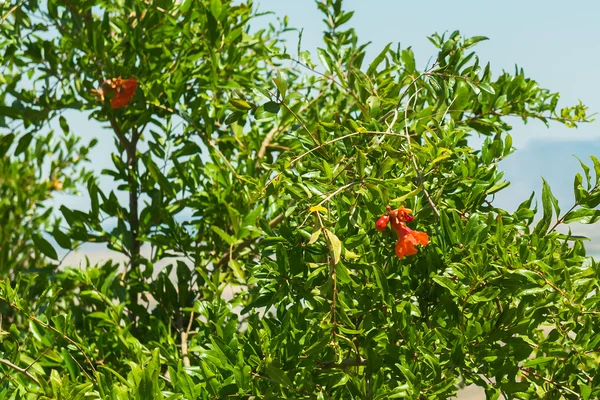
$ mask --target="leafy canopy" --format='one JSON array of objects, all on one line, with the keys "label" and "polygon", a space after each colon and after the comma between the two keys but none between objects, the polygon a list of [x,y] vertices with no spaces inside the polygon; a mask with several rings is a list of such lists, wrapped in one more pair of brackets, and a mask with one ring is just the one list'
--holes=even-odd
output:
[{"label": "leafy canopy", "polygon": [[[493,77],[489,65],[482,65],[472,48],[485,37],[464,38],[457,32],[429,37],[438,52],[424,69],[417,65],[412,50],[390,43],[369,63],[365,61],[366,46],[347,25],[353,14],[342,9],[341,0],[317,1],[326,25],[317,65],[308,52],[286,53],[282,34],[290,30],[286,18],[256,31],[258,15],[252,1],[208,0],[10,1],[1,4],[0,142],[0,315],[0,398],[136,399],[315,398],[322,399],[447,398],[469,383],[484,387],[489,398],[599,398],[599,267],[585,252],[584,239],[556,229],[572,222],[595,223],[600,217],[600,162],[595,157],[574,180],[575,205],[563,211],[544,181],[539,219],[532,195],[513,213],[494,206],[494,194],[509,185],[496,165],[512,153],[509,117],[575,126],[590,119],[583,104],[558,109],[559,95],[541,87],[520,69]],[[69,118],[83,113],[113,138],[112,167],[101,172],[116,185],[103,188],[93,167],[92,148],[84,126],[69,127]],[[66,263],[63,255],[87,243],[98,243],[127,258],[125,264],[112,260],[79,268]],[[84,189],[90,202],[84,211],[61,207],[57,215],[49,205],[54,192],[72,193]],[[418,246],[395,255],[396,242],[411,239]],[[470,147],[469,137],[485,136],[481,148]],[[390,205],[392,222],[377,224]]]}]

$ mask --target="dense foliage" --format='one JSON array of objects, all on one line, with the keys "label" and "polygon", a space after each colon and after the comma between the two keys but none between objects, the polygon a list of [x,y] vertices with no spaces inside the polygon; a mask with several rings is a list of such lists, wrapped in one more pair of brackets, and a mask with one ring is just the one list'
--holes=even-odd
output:
[{"label": "dense foliage", "polygon": [[[347,26],[353,13],[342,10],[341,0],[318,1],[326,26],[317,66],[307,51],[288,52],[281,35],[289,30],[286,19],[260,30],[253,1],[207,0],[11,0],[0,4],[0,172],[0,399],[148,399],[303,398],[332,399],[447,398],[469,383],[484,387],[489,398],[600,398],[599,267],[585,252],[584,238],[558,232],[557,227],[574,222],[595,223],[600,217],[600,162],[594,157],[574,179],[575,204],[563,211],[544,181],[539,214],[531,196],[513,213],[495,207],[493,194],[508,186],[496,164],[513,152],[507,116],[571,126],[588,121],[584,105],[558,109],[559,95],[542,88],[520,70],[494,77],[471,49],[485,37],[462,38],[458,32],[429,37],[437,52],[425,69],[418,68],[412,51],[389,44],[369,64],[365,60],[366,47]],[[101,172],[116,185],[102,188],[87,158],[94,154],[84,126],[69,126],[69,115],[84,114],[114,137],[113,167]],[[127,257],[127,263],[111,261],[81,269],[64,263],[62,256],[86,243],[98,243]],[[53,192],[83,190],[89,194],[88,211],[50,208]],[[470,148],[469,137],[484,135],[482,148]]]}]

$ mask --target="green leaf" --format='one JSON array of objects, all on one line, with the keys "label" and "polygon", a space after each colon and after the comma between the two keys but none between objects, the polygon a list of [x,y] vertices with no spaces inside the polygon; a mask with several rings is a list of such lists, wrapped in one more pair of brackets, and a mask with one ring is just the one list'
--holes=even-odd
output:
[{"label": "green leaf", "polygon": [[288,376],[287,376],[283,370],[271,363],[266,365],[266,370],[269,377],[274,381],[279,384],[290,388],[293,386],[292,382]]},{"label": "green leaf", "polygon": [[54,238],[59,246],[65,249],[71,250],[72,248],[72,244],[70,238],[65,234],[64,234],[58,227],[53,230],[52,234]]},{"label": "green leaf", "polygon": [[222,10],[222,5],[221,0],[211,0],[210,5],[210,7],[211,13],[216,20],[219,20]]},{"label": "green leaf", "polygon": [[373,75],[373,74],[377,68],[385,59],[392,43],[393,42],[389,42],[385,47],[375,58],[367,70],[366,74],[369,76]]},{"label": "green leaf", "polygon": [[349,21],[354,14],[354,11],[350,11],[352,12],[347,12],[345,13],[343,12],[336,18],[335,23],[336,28],[340,26]]},{"label": "green leaf", "polygon": [[505,270],[507,274],[512,274],[519,275],[525,278],[531,283],[535,285],[540,285],[544,282],[541,281],[541,277],[534,272],[530,270],[523,268],[518,268],[514,270],[508,269]]},{"label": "green leaf", "polygon": [[[451,211],[448,210],[441,213],[441,220],[443,232],[448,239],[450,243],[450,244],[454,245],[458,243],[456,231],[454,229],[451,223],[448,215]],[[457,229],[459,228],[458,226]]]},{"label": "green leaf", "polygon": [[33,138],[33,134],[32,133],[28,133],[19,139],[18,143],[16,149],[15,147],[14,155],[17,156],[22,153],[27,149]]},{"label": "green leaf", "polygon": [[415,189],[397,198],[390,200],[390,203],[397,203],[404,204],[406,200],[414,198],[415,196],[421,192],[422,188],[422,186],[420,186]]},{"label": "green leaf", "polygon": [[575,175],[574,182],[574,194],[575,200],[579,203],[585,203],[587,199],[588,195],[588,193],[585,189],[582,184],[583,180],[582,176],[578,173]]},{"label": "green leaf", "polygon": [[287,91],[288,88],[286,83],[284,81],[277,78],[273,78],[273,82],[274,82],[281,96],[281,98],[285,98]]},{"label": "green leaf", "polygon": [[332,72],[332,66],[333,62],[330,57],[324,49],[318,47],[317,52],[318,56],[323,66],[324,67],[325,67],[328,72]]},{"label": "green leaf", "polygon": [[369,107],[370,115],[375,118],[379,116],[381,103],[379,97],[375,96],[370,96],[367,100],[367,106]]},{"label": "green leaf", "polygon": [[221,386],[215,374],[204,360],[200,360],[200,364],[204,377],[208,384],[207,387],[211,394],[216,395],[218,392]]},{"label": "green leaf", "polygon": [[454,295],[457,297],[461,298],[462,296],[460,292],[456,289],[456,285],[449,278],[441,276],[435,276],[431,278],[433,279],[432,280],[441,286],[447,289]]},{"label": "green leaf", "polygon": [[485,82],[479,82],[479,84],[477,86],[482,90],[492,95],[496,94],[494,89],[489,83]]},{"label": "green leaf", "polygon": [[407,72],[412,73],[416,72],[416,64],[414,56],[414,54],[411,48],[410,47],[402,51],[401,55],[401,59]]},{"label": "green leaf", "polygon": [[388,280],[382,269],[378,266],[374,264],[373,269],[375,275],[376,283],[380,290],[383,298],[386,303],[389,304],[390,296],[389,297],[390,291],[388,283]]},{"label": "green leaf", "polygon": [[171,197],[175,197],[176,195],[175,190],[172,185],[170,181],[165,177],[158,167],[151,158],[152,157],[148,156],[144,158],[144,162],[147,169],[149,173],[155,181],[163,191],[163,192]]},{"label": "green leaf", "polygon": [[185,15],[190,8],[192,4],[195,0],[185,0],[181,5],[179,9],[180,12]]},{"label": "green leaf", "polygon": [[230,259],[229,265],[233,273],[237,280],[241,283],[246,283],[246,278],[244,269],[240,262],[234,259]]},{"label": "green leaf", "polygon": [[357,150],[356,163],[356,168],[357,174],[359,178],[363,178],[364,176],[365,170],[367,163],[367,162],[366,158],[363,152],[359,150]]},{"label": "green leaf", "polygon": [[244,113],[239,111],[236,111],[231,113],[223,120],[224,124],[229,125],[234,124],[232,123],[236,122],[245,115]]},{"label": "green leaf", "polygon": [[489,195],[493,194],[509,186],[511,182],[507,181],[500,181],[495,184],[486,191],[486,194]]},{"label": "green leaf", "polygon": [[86,383],[85,383],[73,386],[69,392],[67,396],[69,399],[76,400],[80,400],[85,398],[89,391],[91,391],[94,385],[90,382]]},{"label": "green leaf", "polygon": [[594,165],[594,169],[596,177],[595,176],[595,181],[597,185],[600,181],[600,160],[596,157],[592,155],[589,157],[591,158]]},{"label": "green leaf", "polygon": [[564,216],[563,222],[569,224],[567,223],[578,222],[584,224],[590,224],[594,223],[600,219],[600,210],[594,209],[584,208],[580,208],[569,212]]},{"label": "green leaf", "polygon": [[215,232],[225,241],[230,245],[234,244],[236,241],[236,239],[228,234],[220,228],[214,225],[210,228]]},{"label": "green leaf", "polygon": [[579,161],[580,165],[582,168],[586,177],[587,188],[590,188],[591,186],[591,179],[590,168],[586,165],[577,157],[574,157]]},{"label": "green leaf", "polygon": [[443,43],[443,44],[438,56],[438,60],[440,60],[447,56],[452,50],[456,44],[455,40],[450,39]]},{"label": "green leaf", "polygon": [[512,137],[510,134],[506,134],[505,139],[503,155],[503,157],[508,157],[506,156],[510,155],[513,150],[512,143]]},{"label": "green leaf", "polygon": [[192,377],[182,369],[178,375],[177,374],[179,384],[178,386],[186,397],[189,399],[194,399],[199,397],[200,390],[199,385],[195,385]]},{"label": "green leaf", "polygon": [[396,367],[398,367],[408,382],[412,385],[413,385],[417,383],[417,378],[413,372],[406,366],[398,363],[395,363]]},{"label": "green leaf", "polygon": [[545,235],[550,225],[552,217],[553,209],[553,204],[556,209],[558,215],[560,211],[557,200],[552,193],[550,188],[546,181],[543,178],[542,200],[543,210],[543,214],[541,219],[536,226],[535,231],[538,235]]},{"label": "green leaf", "polygon": [[475,37],[471,37],[464,40],[463,47],[465,49],[467,49],[473,46],[479,42],[482,41],[489,40],[489,38],[484,36],[473,36]]},{"label": "green leaf", "polygon": [[583,399],[584,400],[588,400],[590,397],[592,392],[592,388],[586,384],[580,383],[578,385],[580,389],[581,396]]},{"label": "green leaf", "polygon": [[67,122],[65,118],[61,115],[59,118],[59,122],[60,126],[66,136],[69,132],[69,127]]},{"label": "green leaf", "polygon": [[37,234],[32,235],[32,239],[34,243],[38,250],[51,259],[58,260],[58,256],[56,251],[50,243],[39,235]]},{"label": "green leaf", "polygon": [[280,111],[280,107],[281,107],[280,103],[275,102],[273,101],[269,101],[263,105],[264,110],[269,113],[276,114]]},{"label": "green leaf", "polygon": [[557,358],[553,357],[537,357],[537,358],[529,360],[523,362],[523,367],[530,367],[545,363],[552,362]]},{"label": "green leaf", "polygon": [[491,287],[489,286],[478,292],[471,295],[468,302],[487,302],[497,298],[501,291],[501,288]]},{"label": "green leaf", "polygon": [[336,271],[336,276],[340,283],[348,283],[352,281],[351,277],[350,277],[348,269],[345,267],[343,263],[337,263],[335,267]]},{"label": "green leaf", "polygon": [[14,141],[15,135],[12,133],[0,137],[0,157],[3,157],[6,153]]}]

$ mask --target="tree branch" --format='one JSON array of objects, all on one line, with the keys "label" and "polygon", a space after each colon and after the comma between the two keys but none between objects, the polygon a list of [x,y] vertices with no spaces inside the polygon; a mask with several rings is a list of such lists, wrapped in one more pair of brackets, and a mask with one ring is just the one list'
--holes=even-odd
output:
[{"label": "tree branch", "polygon": [[190,331],[193,323],[194,317],[194,312],[192,311],[190,315],[190,318],[186,329],[184,331],[181,327],[180,339],[181,337],[181,345],[182,359],[184,367],[190,367],[190,362],[188,352],[188,343],[187,343]]},{"label": "tree branch", "polygon": [[24,375],[28,378],[34,382],[39,386],[40,384],[39,380],[29,372],[25,369],[20,367],[5,359],[1,358],[0,359],[0,364],[3,364],[16,371]]},{"label": "tree branch", "polygon": [[265,157],[266,151],[267,149],[273,139],[274,135],[278,131],[277,126],[274,126],[269,132],[266,136],[262,143],[260,148],[257,154],[255,164],[255,169],[258,169],[260,165],[260,160]]},{"label": "tree branch", "polygon": [[127,156],[127,177],[129,188],[129,212],[128,221],[130,226],[131,234],[130,263],[133,270],[139,265],[140,248],[142,244],[138,241],[139,231],[138,197],[137,190],[136,174],[137,168],[137,144],[141,135],[136,127],[133,128],[131,141],[128,140],[115,118],[111,113],[110,120],[110,124]]},{"label": "tree branch", "polygon": [[[576,201],[572,207],[560,217],[552,227],[547,231],[546,235],[552,233],[558,226],[559,225],[563,223],[567,215],[580,205],[580,201]],[[595,191],[600,185],[600,184],[596,184],[592,189],[587,192],[591,193]]]},{"label": "tree branch", "polygon": [[136,177],[137,173],[137,144],[140,136],[136,126],[132,130],[132,138],[129,149],[127,162],[128,168],[129,198],[129,221],[131,232],[131,265],[132,269],[136,269],[139,266],[140,260],[139,260],[141,244],[138,240],[139,234],[138,198]]}]

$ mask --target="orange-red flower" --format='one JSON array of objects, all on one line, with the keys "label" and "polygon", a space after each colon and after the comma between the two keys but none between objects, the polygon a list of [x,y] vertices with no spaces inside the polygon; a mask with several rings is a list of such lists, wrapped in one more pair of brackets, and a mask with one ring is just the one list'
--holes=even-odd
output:
[{"label": "orange-red flower", "polygon": [[376,230],[380,232],[382,232],[386,229],[387,225],[389,222],[389,215],[383,215],[383,216],[379,218],[379,219],[376,223]]},{"label": "orange-red flower", "polygon": [[111,108],[116,109],[125,107],[131,100],[138,86],[138,83],[136,78],[123,79],[119,77],[103,81],[98,89],[92,91],[103,103],[106,96],[112,94],[113,96],[111,100]]},{"label": "orange-red flower", "polygon": [[398,235],[398,240],[395,247],[395,251],[397,256],[401,259],[406,256],[415,255],[417,252],[415,245],[419,244],[423,246],[427,245],[429,241],[428,235],[424,232],[415,231],[409,228],[402,224],[396,231]]},{"label": "orange-red flower", "polygon": [[407,222],[411,222],[415,219],[411,214],[412,210],[403,207],[393,210],[388,205],[387,209],[387,213],[377,221],[376,228],[379,232],[385,230],[388,220],[391,224],[392,229],[396,232],[398,239],[395,248],[396,255],[401,259],[407,256],[413,255],[417,253],[416,245],[426,246],[429,241],[428,235],[424,232],[421,232],[410,229],[406,224]]}]

